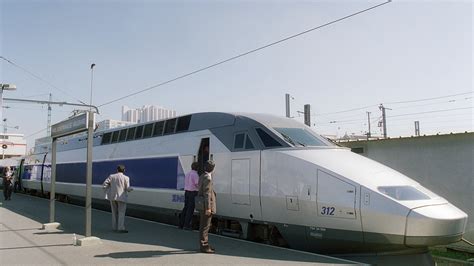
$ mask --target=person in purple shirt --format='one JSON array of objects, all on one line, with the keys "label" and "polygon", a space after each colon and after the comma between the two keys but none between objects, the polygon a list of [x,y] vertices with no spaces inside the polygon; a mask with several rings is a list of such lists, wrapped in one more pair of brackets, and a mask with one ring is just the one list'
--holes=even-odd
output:
[{"label": "person in purple shirt", "polygon": [[179,229],[192,230],[192,219],[195,207],[195,197],[198,193],[198,187],[199,179],[198,170],[199,166],[198,162],[193,162],[191,166],[191,170],[185,177],[185,204],[180,216]]}]

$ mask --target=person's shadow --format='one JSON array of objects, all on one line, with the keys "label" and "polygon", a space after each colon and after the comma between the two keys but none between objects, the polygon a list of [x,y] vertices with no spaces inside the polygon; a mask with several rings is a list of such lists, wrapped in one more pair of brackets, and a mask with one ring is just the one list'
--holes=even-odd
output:
[{"label": "person's shadow", "polygon": [[198,253],[198,251],[186,250],[165,251],[155,250],[151,250],[147,251],[142,251],[120,252],[116,252],[107,254],[97,255],[93,256],[99,258],[104,258],[108,257],[116,259],[135,258],[140,258],[159,257],[167,255],[174,255],[193,254]]}]

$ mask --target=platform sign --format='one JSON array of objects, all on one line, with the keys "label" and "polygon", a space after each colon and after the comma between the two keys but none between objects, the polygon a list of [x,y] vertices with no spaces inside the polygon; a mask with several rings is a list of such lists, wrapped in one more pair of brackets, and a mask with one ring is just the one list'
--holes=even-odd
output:
[{"label": "platform sign", "polygon": [[52,138],[56,138],[77,133],[84,131],[86,131],[88,127],[88,113],[84,113],[82,114],[56,124],[52,125],[51,130],[51,136]]}]

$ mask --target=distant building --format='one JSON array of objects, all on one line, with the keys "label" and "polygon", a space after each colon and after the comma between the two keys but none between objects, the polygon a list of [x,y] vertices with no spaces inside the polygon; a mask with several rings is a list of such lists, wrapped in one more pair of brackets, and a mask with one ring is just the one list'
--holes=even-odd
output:
[{"label": "distant building", "polygon": [[1,156],[0,159],[7,158],[25,156],[26,154],[26,141],[23,134],[0,133]]},{"label": "distant building", "polygon": [[144,106],[136,109],[132,109],[127,106],[122,106],[122,120],[124,121],[136,123],[140,123],[171,118],[176,117],[176,111],[164,108],[159,106],[149,105]]},{"label": "distant building", "polygon": [[97,123],[97,130],[100,131],[109,129],[114,128],[126,126],[133,124],[135,123],[133,122],[132,122],[116,120],[106,119],[108,120],[104,120]]}]

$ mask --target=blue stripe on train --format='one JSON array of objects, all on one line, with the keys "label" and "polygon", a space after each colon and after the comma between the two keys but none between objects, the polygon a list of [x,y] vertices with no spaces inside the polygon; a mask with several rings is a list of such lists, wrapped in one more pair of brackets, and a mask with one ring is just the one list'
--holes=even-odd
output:
[{"label": "blue stripe on train", "polygon": [[[121,164],[125,165],[126,170],[125,174],[129,176],[131,185],[135,187],[158,188],[162,188],[177,189],[178,157],[169,157],[167,158],[133,159],[98,162],[93,162],[93,184],[102,184],[109,175],[116,172],[117,165]],[[57,164],[57,181],[60,182],[81,183],[85,183],[86,169],[86,163],[66,163],[66,164]]]},{"label": "blue stripe on train", "polygon": [[[184,181],[179,180],[184,178],[182,167],[177,157],[168,157],[164,158],[129,159],[98,162],[93,162],[93,177],[92,183],[100,185],[111,174],[116,172],[117,165],[121,164],[125,165],[126,170],[125,174],[130,177],[131,186],[136,187],[155,188],[182,189]],[[79,163],[65,163],[57,164],[56,169],[56,178],[57,182],[75,183],[85,183],[86,175],[86,162]],[[39,181],[39,179],[41,165],[36,165],[37,176],[33,177],[30,171],[26,171],[22,179],[27,179],[31,178]],[[44,177],[44,181],[50,182],[49,170]],[[30,165],[26,169],[34,168]]]}]

